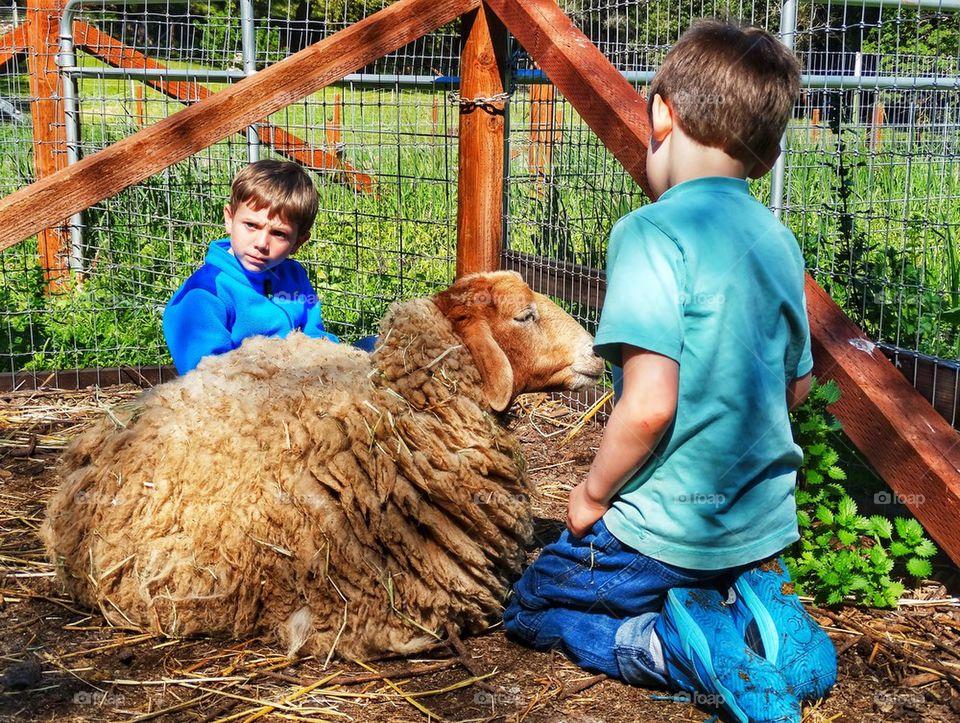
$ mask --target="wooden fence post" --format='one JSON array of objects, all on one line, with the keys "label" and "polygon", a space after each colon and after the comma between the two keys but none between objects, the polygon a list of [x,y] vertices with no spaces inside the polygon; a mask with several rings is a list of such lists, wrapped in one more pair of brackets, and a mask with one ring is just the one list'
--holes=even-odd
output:
[{"label": "wooden fence post", "polygon": [[[28,34],[28,62],[29,84],[32,101],[31,107],[35,166],[35,176],[37,180],[50,175],[66,165],[66,143],[64,113],[56,61],[59,45],[59,24],[65,0],[27,0]],[[38,231],[38,253],[49,293],[61,289],[69,277],[70,240],[65,221],[57,226]]]},{"label": "wooden fence post", "polygon": [[546,180],[552,173],[552,154],[558,133],[556,129],[562,125],[562,111],[555,108],[556,90],[552,84],[535,84],[530,86],[530,143],[528,151],[529,170],[535,181],[538,195],[542,195]]},{"label": "wooden fence post", "polygon": [[878,98],[874,105],[872,117],[873,131],[871,141],[871,149],[877,150],[881,148],[883,143],[883,127],[885,119],[885,109],[883,101]]},{"label": "wooden fence post", "polygon": [[503,93],[507,56],[507,33],[502,23],[485,5],[464,16],[464,43],[461,61],[459,164],[456,273],[458,277],[473,272],[499,269],[502,244],[502,231],[504,168],[505,99],[487,101]]}]

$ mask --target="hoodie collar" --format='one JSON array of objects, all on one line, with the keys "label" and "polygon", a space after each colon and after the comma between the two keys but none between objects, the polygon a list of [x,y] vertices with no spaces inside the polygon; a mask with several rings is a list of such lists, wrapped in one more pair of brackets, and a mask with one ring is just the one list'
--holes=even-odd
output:
[{"label": "hoodie collar", "polygon": [[235,256],[231,253],[230,238],[226,237],[210,243],[205,261],[238,280],[245,281],[258,287],[262,285],[265,280],[278,278],[274,268],[259,272],[253,272],[246,270]]}]

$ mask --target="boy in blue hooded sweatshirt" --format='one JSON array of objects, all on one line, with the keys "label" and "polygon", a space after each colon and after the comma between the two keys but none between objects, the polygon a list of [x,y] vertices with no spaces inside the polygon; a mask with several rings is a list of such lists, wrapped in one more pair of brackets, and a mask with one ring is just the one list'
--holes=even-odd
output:
[{"label": "boy in blue hooded sweatshirt", "polygon": [[262,160],[246,166],[233,180],[230,201],[224,208],[225,229],[230,236],[211,242],[204,264],[185,281],[168,303],[163,318],[164,334],[178,372],[183,375],[193,369],[204,356],[224,353],[240,346],[245,338],[256,335],[283,336],[296,329],[312,337],[325,337],[337,343],[337,337],[326,331],[321,316],[321,305],[303,267],[289,257],[307,241],[318,209],[318,196],[312,181],[304,170],[293,162]]}]

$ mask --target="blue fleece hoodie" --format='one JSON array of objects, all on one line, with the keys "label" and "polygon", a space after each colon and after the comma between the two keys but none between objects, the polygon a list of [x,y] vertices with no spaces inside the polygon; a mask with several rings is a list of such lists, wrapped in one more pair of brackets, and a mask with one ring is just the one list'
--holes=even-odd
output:
[{"label": "blue fleece hoodie", "polygon": [[230,252],[230,238],[224,238],[211,242],[203,266],[191,275],[172,297],[165,310],[163,321],[164,334],[178,372],[183,375],[194,368],[204,356],[223,353],[239,347],[244,338],[256,335],[284,337],[295,328],[312,337],[325,337],[337,342],[337,337],[325,331],[321,315],[321,305],[303,267],[293,259],[286,259],[276,266],[263,272],[248,272]]}]

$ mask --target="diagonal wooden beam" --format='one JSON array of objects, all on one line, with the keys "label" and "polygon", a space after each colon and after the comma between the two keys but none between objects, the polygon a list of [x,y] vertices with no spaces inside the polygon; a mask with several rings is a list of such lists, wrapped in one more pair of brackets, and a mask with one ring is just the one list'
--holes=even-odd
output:
[{"label": "diagonal wooden beam", "polygon": [[844,431],[896,494],[882,498],[883,502],[901,501],[907,506],[937,543],[960,566],[960,450],[960,435],[903,376],[884,355],[843,312],[826,292],[808,275],[805,281],[816,375],[822,379],[835,379],[842,392],[841,399],[830,409],[844,425]]},{"label": "diagonal wooden beam", "polygon": [[27,51],[29,32],[28,22],[23,22],[15,28],[3,34],[0,38],[0,68],[19,54],[23,54]]},{"label": "diagonal wooden beam", "polygon": [[0,199],[0,251],[71,214],[91,206],[307,96],[468,12],[479,7],[479,0],[399,0],[392,5],[267,68],[56,173]]},{"label": "diagonal wooden beam", "polygon": [[486,5],[490,7],[608,149],[649,196],[650,192],[646,176],[645,160],[649,136],[649,124],[645,101],[597,48],[552,0],[485,0]]},{"label": "diagonal wooden beam", "polygon": [[[334,170],[342,172],[342,180],[358,191],[371,192],[373,188],[373,180],[369,175],[361,173],[335,154],[313,146],[302,139],[273,124],[263,123],[258,126],[262,142],[270,146],[278,153],[315,171]],[[111,67],[131,69],[166,69],[165,65],[148,57],[83,21],[76,21],[74,25],[74,44]],[[170,98],[189,105],[209,98],[215,93],[199,83],[191,81],[168,81],[152,79],[142,81]],[[245,135],[243,128],[240,133]]]},{"label": "diagonal wooden beam", "polygon": [[[842,399],[832,410],[843,424],[847,435],[955,563],[960,564],[960,436],[907,381],[851,321],[818,284],[808,274],[806,288],[816,374],[823,379],[834,379],[842,391]],[[635,180],[645,179],[646,144],[649,132],[644,102],[596,48],[550,0],[485,0]],[[505,266],[519,268],[527,262],[506,253]],[[534,273],[524,276],[534,283],[541,277]]]}]

